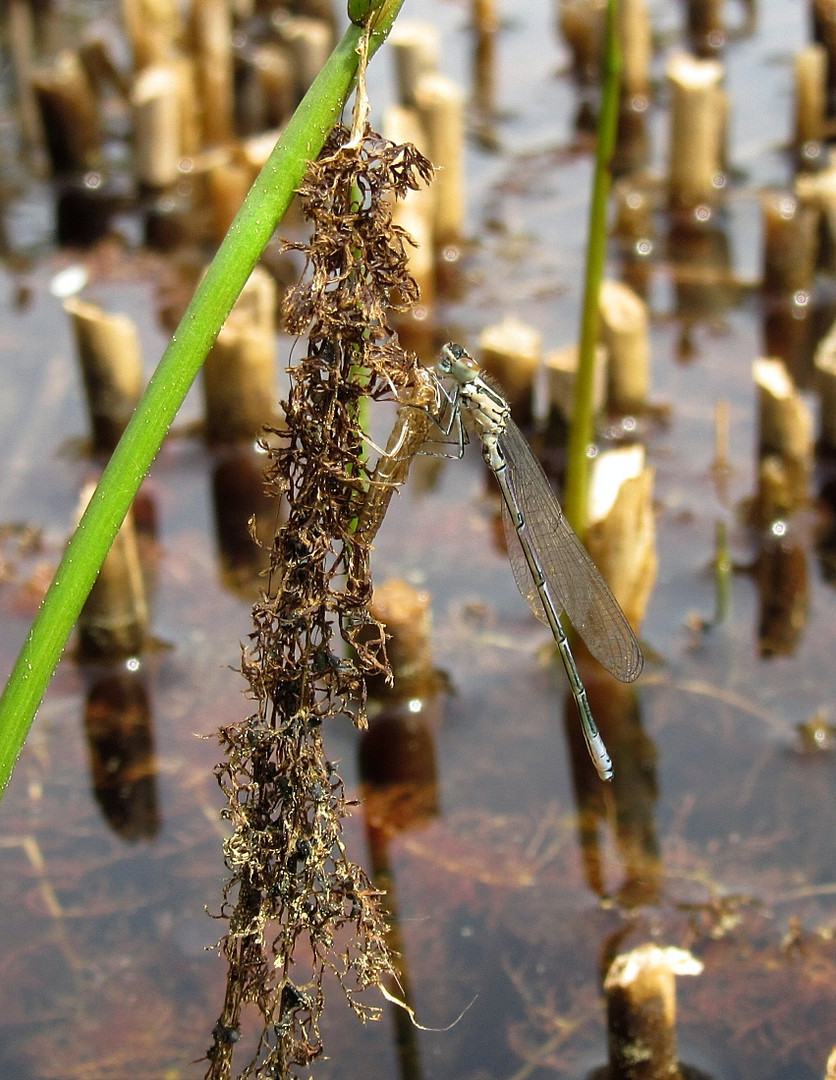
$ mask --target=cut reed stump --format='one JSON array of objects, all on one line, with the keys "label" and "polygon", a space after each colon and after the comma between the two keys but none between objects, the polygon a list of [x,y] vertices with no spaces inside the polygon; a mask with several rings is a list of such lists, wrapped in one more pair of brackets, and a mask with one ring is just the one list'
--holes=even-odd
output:
[{"label": "cut reed stump", "polygon": [[180,75],[172,65],[158,64],[143,69],[135,79],[130,96],[133,124],[134,158],[134,175],[141,185],[153,189],[164,189],[173,186],[179,177],[182,152],[182,100]]},{"label": "cut reed stump", "polygon": [[767,191],[761,197],[764,228],[763,269],[763,287],[765,291],[777,295],[796,297],[800,294],[809,294],[815,274],[818,246],[818,230],[819,216],[814,207],[804,204],[789,192]]},{"label": "cut reed stump", "polygon": [[390,579],[375,589],[370,611],[384,626],[386,631],[386,647],[393,678],[388,687],[382,678],[367,679],[370,693],[376,696],[395,697],[402,700],[409,698],[422,698],[434,695],[438,689],[438,679],[433,662],[431,638],[431,600],[429,592],[417,589],[400,579]]},{"label": "cut reed stump", "polygon": [[65,49],[47,63],[39,67],[34,74],[33,83],[40,111],[53,173],[57,174],[94,169],[100,166],[102,161],[102,131],[97,100],[86,72],[76,52]]},{"label": "cut reed stump", "polygon": [[281,41],[289,50],[293,62],[295,94],[299,101],[303,97],[324,65],[333,46],[333,31],[328,22],[319,19],[302,16],[294,16],[281,22],[279,28]]},{"label": "cut reed stump", "polygon": [[783,361],[775,358],[760,358],[753,363],[753,378],[758,391],[759,441],[759,505],[761,522],[767,524],[790,513],[807,503],[814,459],[813,419],[810,409],[798,392]]},{"label": "cut reed stump", "polygon": [[[549,351],[544,357],[543,363],[545,382],[545,389],[549,414],[560,416],[567,423],[571,422],[574,410],[575,390],[579,360],[579,349],[577,344],[572,343]],[[607,351],[603,345],[597,345],[594,353],[593,398],[592,406],[594,414],[600,414],[605,407],[607,395]]]},{"label": "cut reed stump", "polygon": [[[435,194],[434,185],[410,191],[393,205],[392,211],[394,223],[406,230],[412,241],[408,248],[409,271],[419,288],[422,309],[432,305],[436,292],[435,253],[434,236]],[[386,137],[396,144],[411,143],[423,153],[429,151],[427,135],[416,110],[399,106],[389,106],[384,115],[383,131]]]},{"label": "cut reed stump", "polygon": [[602,283],[599,302],[600,312],[600,336],[608,354],[608,407],[617,413],[641,411],[647,406],[650,380],[650,356],[648,305],[631,289],[620,282],[609,280]]},{"label": "cut reed stump", "polygon": [[800,203],[808,210],[814,213],[817,219],[817,267],[832,273],[836,268],[836,168],[832,165],[814,173],[799,173],[796,178],[795,193]]},{"label": "cut reed stump", "polygon": [[171,58],[177,51],[178,43],[182,40],[184,30],[181,5],[174,0],[122,0],[121,8],[131,47],[135,70],[139,71],[146,66]]},{"label": "cut reed stump", "polygon": [[560,33],[571,53],[573,70],[579,81],[586,83],[593,82],[600,71],[606,26],[606,0],[560,0],[558,8],[558,25]]},{"label": "cut reed stump", "polygon": [[611,1080],[681,1080],[682,1075],[677,1052],[675,975],[700,975],[704,965],[691,954],[681,949],[647,944],[617,957],[610,968],[604,982],[607,1004],[608,1043]]},{"label": "cut reed stump", "polygon": [[34,15],[32,7],[26,0],[8,0],[7,13],[7,45],[16,102],[16,108],[23,149],[29,156],[42,149],[45,137],[32,78],[35,64],[35,38]]},{"label": "cut reed stump", "polygon": [[591,477],[589,523],[585,539],[591,556],[611,588],[633,628],[639,628],[643,621],[656,578],[658,563],[653,497],[654,471],[645,464],[644,448],[639,444],[599,454],[594,461]]},{"label": "cut reed stump", "polygon": [[722,51],[726,41],[726,32],[723,11],[725,0],[687,0],[687,32],[694,53],[701,58],[710,58]]},{"label": "cut reed stump", "polygon": [[722,163],[728,108],[726,95],[722,88],[723,68],[717,61],[699,59],[684,53],[677,53],[668,63],[666,72],[671,92],[668,169],[668,196],[671,209],[684,215],[710,210],[715,206],[722,183]]},{"label": "cut reed stump", "polygon": [[232,15],[229,0],[194,0],[191,11],[191,42],[196,68],[203,125],[203,141],[205,145],[222,143],[230,139],[234,133],[233,114]]},{"label": "cut reed stump", "polygon": [[821,448],[830,453],[836,452],[836,323],[820,343],[815,354],[816,383],[820,401],[820,431],[819,436]]},{"label": "cut reed stump", "polygon": [[401,104],[408,107],[415,107],[417,85],[422,75],[437,71],[441,45],[438,27],[428,23],[398,19],[388,39],[388,46],[394,59],[398,98]]},{"label": "cut reed stump", "polygon": [[810,409],[798,392],[782,360],[774,358],[758,358],[753,365],[753,377],[759,393],[759,448],[761,453],[776,453],[807,468],[811,466],[813,454],[813,423]]},{"label": "cut reed stump", "polygon": [[650,94],[651,84],[650,66],[652,55],[652,39],[647,0],[621,0],[618,9],[618,30],[622,59],[621,85],[622,105],[631,103],[646,105]]},{"label": "cut reed stump", "polygon": [[122,435],[142,392],[142,364],[138,331],[133,321],[127,315],[106,313],[91,303],[70,297],[63,305],[71,319],[81,368],[92,434],[93,450],[103,452],[112,452]]},{"label": "cut reed stump", "polygon": [[539,331],[518,319],[506,316],[501,322],[485,327],[479,335],[479,351],[482,364],[489,373],[498,380],[514,416],[521,422],[526,422],[532,416],[532,395],[534,382],[540,365],[542,353],[542,339]]},{"label": "cut reed stump", "polygon": [[825,124],[827,112],[827,87],[828,67],[827,52],[822,44],[812,43],[799,50],[794,60],[795,102],[794,129],[794,142],[799,163],[802,167],[819,159],[821,154],[821,144],[825,134]]},{"label": "cut reed stump", "polygon": [[429,156],[436,168],[433,235],[436,248],[459,243],[464,231],[465,206],[464,143],[465,132],[464,117],[464,94],[460,85],[445,75],[429,72],[420,77],[415,88],[416,105],[428,140]]},{"label": "cut reed stump", "polygon": [[275,424],[277,417],[276,354],[275,331],[276,290],[274,281],[266,271],[257,267],[249,279],[201,369],[206,415],[206,439],[214,445],[253,441],[265,424]]},{"label": "cut reed stump", "polygon": [[[117,534],[78,619],[79,655],[86,660],[107,660],[135,656],[142,652],[147,641],[149,618],[133,516],[130,511]],[[85,505],[92,494],[93,486],[89,486],[81,497]]]}]

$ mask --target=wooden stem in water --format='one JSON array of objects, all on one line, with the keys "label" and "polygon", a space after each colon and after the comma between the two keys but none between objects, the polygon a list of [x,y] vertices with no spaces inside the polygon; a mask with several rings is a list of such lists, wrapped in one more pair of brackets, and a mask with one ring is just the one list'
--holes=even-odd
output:
[{"label": "wooden stem in water", "polygon": [[827,109],[827,81],[828,63],[827,52],[822,44],[813,43],[803,47],[796,55],[794,63],[795,87],[795,109],[794,142],[804,161],[804,148],[810,144],[819,144],[824,136],[824,128]]},{"label": "wooden stem in water", "polygon": [[297,98],[301,100],[324,65],[332,48],[333,42],[333,32],[328,22],[296,15],[281,24],[281,39],[290,51],[295,73],[295,86]]},{"label": "wooden stem in water", "polygon": [[542,354],[542,336],[536,329],[512,316],[498,323],[485,327],[479,336],[479,348],[481,363],[487,371],[499,381],[506,399],[517,422],[526,422],[532,416],[532,393]]},{"label": "wooden stem in water", "polygon": [[822,447],[829,451],[836,451],[836,325],[834,325],[818,346],[815,356],[816,378],[820,401],[820,439]]},{"label": "wooden stem in water", "polygon": [[678,1080],[682,1075],[677,1057],[675,975],[680,974],[699,974],[703,965],[689,953],[676,948],[645,945],[615,958],[603,984],[607,999],[607,1011],[610,1076],[613,1080]]},{"label": "wooden stem in water", "polygon": [[[431,598],[428,592],[416,589],[400,579],[391,579],[375,589],[370,611],[372,615],[385,625],[387,637],[387,651],[394,678],[394,686],[388,691],[400,699],[428,697],[437,691],[438,683],[433,663],[431,643]],[[375,682],[369,689],[378,694],[383,688]]]},{"label": "wooden stem in water", "polygon": [[[392,208],[394,223],[404,228],[412,238],[414,245],[407,245],[410,273],[419,286],[422,308],[433,303],[436,291],[434,231],[434,222],[436,195],[434,184],[409,191],[405,197],[396,201]],[[384,134],[394,143],[411,142],[428,155],[428,137],[416,110],[400,106],[391,106],[384,114]]]},{"label": "wooden stem in water", "polygon": [[173,56],[183,35],[183,24],[179,0],[121,0],[121,6],[136,71],[155,63],[163,62]]},{"label": "wooden stem in water", "polygon": [[116,446],[139,400],[142,390],[142,363],[138,331],[133,321],[127,315],[106,313],[91,303],[72,298],[65,301],[64,307],[71,319],[82,373],[91,426],[94,451],[109,452]]},{"label": "wooden stem in water", "polygon": [[440,51],[440,37],[438,28],[428,23],[398,19],[388,39],[388,46],[393,56],[399,101],[403,106],[414,107],[416,103],[416,88],[421,76],[437,70]]},{"label": "wooden stem in water", "polygon": [[206,417],[206,438],[212,444],[226,444],[254,440],[263,426],[276,421],[275,284],[265,270],[256,267],[211,350],[202,370]]},{"label": "wooden stem in water", "polygon": [[652,39],[647,0],[620,0],[618,16],[618,30],[620,42],[622,62],[621,82],[622,86],[622,97],[629,102],[638,99],[646,103],[650,93],[651,82],[650,67],[652,52]]},{"label": "wooden stem in water", "polygon": [[195,0],[192,7],[191,30],[203,124],[203,143],[210,145],[227,142],[234,134],[233,118],[232,21],[229,0]]},{"label": "wooden stem in water", "polygon": [[436,248],[460,242],[464,229],[465,204],[464,137],[464,95],[460,85],[442,73],[428,72],[420,78],[415,88],[415,95],[419,115],[428,139],[430,159],[438,169],[434,184],[435,193],[434,234]]},{"label": "wooden stem in water", "polygon": [[669,204],[673,210],[691,213],[702,207],[711,208],[717,201],[722,165],[723,144],[727,115],[726,98],[722,89],[723,67],[715,60],[701,60],[680,52],[672,58],[667,67],[667,75],[672,95],[670,115],[669,168]]},{"label": "wooden stem in water", "polygon": [[586,544],[595,563],[610,586],[632,626],[638,629],[644,619],[656,577],[658,565],[653,497],[654,471],[645,465],[643,446],[636,445],[599,454],[594,461],[591,475],[589,525],[586,536]]},{"label": "wooden stem in water", "polygon": [[[80,614],[78,622],[80,654],[86,659],[102,660],[136,655],[144,649],[148,631],[148,611],[132,512],[129,512],[116,537]],[[85,495],[85,502],[92,493],[92,485]]]},{"label": "wooden stem in water", "polygon": [[[574,407],[575,387],[579,361],[579,348],[575,342],[550,351],[545,356],[543,362],[546,394],[550,413],[559,414],[567,423],[571,423]],[[607,351],[601,344],[595,348],[594,363],[593,411],[596,415],[601,413],[606,402],[607,366]]]},{"label": "wooden stem in water", "polygon": [[608,354],[608,404],[611,409],[623,413],[642,410],[647,406],[650,377],[649,317],[646,304],[632,289],[618,281],[609,280],[602,283],[600,295],[600,336]]},{"label": "wooden stem in water", "polygon": [[40,108],[50,158],[54,173],[81,171],[96,168],[100,164],[102,135],[97,102],[85,70],[77,54],[69,50],[64,50],[34,74],[33,83]]},{"label": "wooden stem in water", "polygon": [[558,22],[560,31],[573,56],[573,67],[578,78],[584,82],[591,82],[596,78],[601,68],[606,21],[606,0],[560,0],[558,12]]},{"label": "wooden stem in water", "polygon": [[687,7],[687,29],[692,48],[697,56],[706,58],[715,56],[723,48],[726,38],[723,10],[725,0],[689,0]]},{"label": "wooden stem in water", "polygon": [[137,75],[131,93],[131,102],[134,138],[134,175],[139,182],[149,188],[162,189],[172,186],[178,180],[182,148],[181,137],[182,129],[180,76],[170,65],[158,64],[144,69]]},{"label": "wooden stem in water", "polygon": [[761,197],[764,226],[764,250],[763,287],[767,292],[793,296],[811,289],[815,272],[818,243],[818,215],[813,208],[803,205],[790,193],[778,191],[767,191]]},{"label": "wooden stem in water", "polygon": [[758,392],[759,418],[759,504],[761,520],[766,524],[791,513],[806,502],[813,465],[813,419],[809,408],[798,392],[782,360],[771,358],[760,358],[753,363],[753,376]]}]

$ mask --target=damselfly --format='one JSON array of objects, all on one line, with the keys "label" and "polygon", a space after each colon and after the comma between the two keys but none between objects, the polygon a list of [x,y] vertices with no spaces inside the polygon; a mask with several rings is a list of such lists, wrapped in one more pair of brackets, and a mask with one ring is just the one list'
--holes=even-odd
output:
[{"label": "damselfly", "polygon": [[442,390],[447,403],[437,423],[447,436],[457,428],[461,447],[465,438],[462,410],[469,412],[481,437],[483,457],[496,478],[503,497],[503,517],[511,565],[518,588],[535,615],[550,627],[567,674],[588,750],[601,779],[612,778],[612,762],[592,715],[588,698],[559,615],[564,611],[597,660],[620,681],[631,682],[637,678],[644,664],[641,649],[623,611],[565,517],[541,467],[511,416],[509,405],[499,390],[487,380],[476,362],[461,345],[449,343],[442,348],[437,370],[442,378],[452,380],[450,391]]}]

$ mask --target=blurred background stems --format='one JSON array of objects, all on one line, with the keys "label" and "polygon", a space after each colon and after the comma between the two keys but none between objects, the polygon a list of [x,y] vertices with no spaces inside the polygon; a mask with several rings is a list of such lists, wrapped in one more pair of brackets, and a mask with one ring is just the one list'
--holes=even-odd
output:
[{"label": "blurred background stems", "polygon": [[[353,87],[359,60],[357,49],[365,31],[352,22],[300,104],[246,198],[172,338],[71,539],[16,662],[0,700],[0,794],[5,789],[43,695],[86,598],[124,518],[214,340],[267,243],[290,204],[310,160],[316,158],[340,114]],[[385,40],[404,0],[383,0],[370,15],[374,22],[369,48],[370,57]]]},{"label": "blurred background stems", "polygon": [[594,439],[594,382],[595,352],[599,334],[599,297],[604,270],[608,235],[607,220],[611,178],[611,163],[616,140],[620,91],[621,59],[618,37],[618,0],[608,0],[602,86],[587,247],[587,257],[580,336],[579,357],[572,421],[570,431],[565,489],[563,506],[568,519],[577,534],[583,539],[587,529],[589,468],[588,448]]}]

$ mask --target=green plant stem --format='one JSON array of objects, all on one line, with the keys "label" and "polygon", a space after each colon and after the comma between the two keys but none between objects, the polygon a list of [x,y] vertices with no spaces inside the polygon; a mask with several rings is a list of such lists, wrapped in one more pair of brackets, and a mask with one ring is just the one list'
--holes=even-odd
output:
[{"label": "green plant stem", "polygon": [[599,332],[599,298],[604,269],[608,236],[607,219],[611,177],[611,163],[616,141],[620,91],[621,61],[617,28],[618,0],[608,0],[603,84],[590,214],[578,368],[568,454],[564,507],[568,520],[582,539],[587,527],[589,472],[588,449],[594,437],[594,404],[595,354]]},{"label": "green plant stem", "polygon": [[[72,629],[115,536],[177,412],[218,333],[265,246],[286,211],[310,161],[317,156],[339,116],[352,87],[358,64],[357,47],[364,31],[351,24],[299,106],[255,182],[173,336],[68,545],[12,671],[0,701],[0,793],[5,789],[30,727]],[[376,14],[369,52],[371,56],[386,38],[404,0],[385,0]]]}]

